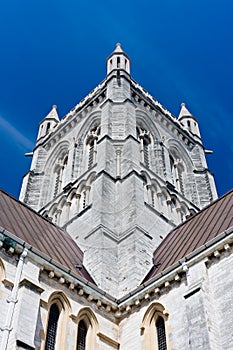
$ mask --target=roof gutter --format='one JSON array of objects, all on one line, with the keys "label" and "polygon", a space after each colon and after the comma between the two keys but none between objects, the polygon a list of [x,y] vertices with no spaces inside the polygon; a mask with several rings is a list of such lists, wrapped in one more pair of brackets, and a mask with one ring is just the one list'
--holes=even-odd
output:
[{"label": "roof gutter", "polygon": [[[28,256],[32,256],[35,257],[36,261],[46,268],[51,271],[56,269],[61,275],[65,277],[73,283],[75,279],[81,287],[85,287],[85,291],[90,292],[91,295],[95,291],[96,297],[100,297],[108,302],[112,302],[116,307],[117,299],[113,297],[109,294],[102,290],[92,283],[88,281],[84,278],[71,272],[71,270],[67,268],[55,260],[50,257],[46,254],[38,250],[13,234],[0,226],[0,232],[5,236],[9,237],[22,247],[22,248],[27,247],[28,251]],[[19,250],[19,246],[15,251]]]},{"label": "roof gutter", "polygon": [[119,307],[126,303],[128,304],[131,300],[139,298],[142,293],[147,293],[156,286],[154,285],[159,285],[170,279],[178,273],[188,271],[186,270],[197,262],[209,256],[216,251],[221,248],[230,241],[233,242],[233,227],[231,227],[194,251],[190,253],[154,277],[150,280],[144,283],[134,290],[126,295],[122,298],[118,300]]}]

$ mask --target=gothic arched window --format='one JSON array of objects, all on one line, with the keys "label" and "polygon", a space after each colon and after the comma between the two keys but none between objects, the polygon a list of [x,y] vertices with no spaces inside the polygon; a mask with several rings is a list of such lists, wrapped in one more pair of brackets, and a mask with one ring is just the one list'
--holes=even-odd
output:
[{"label": "gothic arched window", "polygon": [[162,316],[159,316],[156,321],[156,326],[157,338],[157,342],[158,350],[167,350],[166,335],[165,329],[165,325],[164,320]]},{"label": "gothic arched window", "polygon": [[141,162],[144,163],[145,166],[149,168],[150,166],[150,158],[151,140],[151,136],[150,132],[140,127],[137,127],[137,136],[140,142],[140,148],[141,158]]},{"label": "gothic arched window", "polygon": [[170,163],[171,176],[173,184],[179,192],[180,191],[183,195],[184,193],[184,183],[183,176],[184,168],[181,159],[180,160],[177,156],[169,155]]},{"label": "gothic arched window", "polygon": [[49,318],[48,322],[46,339],[45,350],[54,350],[56,345],[56,341],[57,329],[60,312],[58,307],[56,304],[52,304],[51,308],[50,306]]},{"label": "gothic arched window", "polygon": [[144,316],[141,328],[142,332],[144,336],[143,343],[143,349],[148,350],[169,350],[170,348],[169,344],[167,344],[167,335],[166,337],[167,330],[166,323],[168,315],[167,311],[164,308],[161,304],[157,303],[152,303],[149,307]]},{"label": "gothic arched window", "polygon": [[87,331],[87,327],[84,321],[82,320],[81,320],[78,325],[78,331],[77,346],[77,350],[86,350],[86,345]]},{"label": "gothic arched window", "polygon": [[55,198],[61,190],[65,184],[65,171],[67,166],[68,160],[68,156],[69,155],[65,154],[58,159],[55,166],[54,171],[55,180],[54,191],[53,197]]},{"label": "gothic arched window", "polygon": [[86,141],[87,153],[87,167],[88,171],[96,162],[97,148],[97,143],[98,137],[100,133],[100,127],[99,125],[90,129],[88,133]]}]

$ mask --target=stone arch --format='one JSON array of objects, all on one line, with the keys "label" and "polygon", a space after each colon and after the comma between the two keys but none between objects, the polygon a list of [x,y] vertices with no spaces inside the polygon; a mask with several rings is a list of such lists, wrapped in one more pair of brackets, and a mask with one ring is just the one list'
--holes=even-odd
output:
[{"label": "stone arch", "polygon": [[76,137],[76,142],[79,138],[80,141],[81,139],[84,144],[84,140],[89,130],[94,127],[99,125],[100,127],[101,123],[101,112],[98,112],[94,111],[96,112],[91,113],[88,118],[83,124],[78,133]]},{"label": "stone arch", "polygon": [[54,219],[55,216],[57,211],[58,205],[58,203],[55,203],[47,210],[48,218]]},{"label": "stone arch", "polygon": [[137,118],[136,131],[137,137],[140,143],[140,158],[142,163],[148,168],[154,171],[155,173],[160,174],[163,172],[163,167],[162,165],[163,161],[162,156],[163,158],[163,153],[160,133],[151,119],[149,124],[148,122],[148,118],[147,114],[141,112],[141,113],[137,114]]},{"label": "stone arch", "polygon": [[187,203],[181,202],[180,204],[181,210],[181,214],[180,212],[181,218],[181,222],[184,222],[190,215],[189,209],[187,205],[185,204]]},{"label": "stone arch", "polygon": [[152,119],[152,118],[149,117],[148,114],[141,110],[137,110],[136,112],[136,116],[137,126],[143,126],[143,127],[151,132],[154,141],[155,140],[161,140],[161,136],[159,131],[157,127],[155,125]]},{"label": "stone arch", "polygon": [[157,321],[161,319],[164,325],[164,334],[163,336],[165,337],[166,345],[167,350],[171,350],[169,344],[167,340],[168,338],[167,333],[168,335],[167,319],[168,321],[168,312],[167,312],[162,304],[155,302],[154,301],[148,308],[146,312],[143,317],[141,325],[141,333],[143,337],[143,348],[146,350],[154,349],[158,350],[159,349],[158,342],[159,344],[159,339],[157,327]]},{"label": "stone arch", "polygon": [[[174,139],[169,139],[166,143],[168,148],[169,156],[170,168],[168,169],[168,173],[170,176],[171,181],[177,190],[185,196],[187,192],[187,183],[190,182],[190,179],[192,176],[193,169],[194,169],[192,161],[187,151],[180,142]],[[189,181],[187,181],[188,177]]]},{"label": "stone arch", "polygon": [[171,218],[175,224],[179,224],[181,221],[181,209],[180,202],[176,195],[172,194],[171,197]]},{"label": "stone arch", "polygon": [[171,199],[170,194],[165,187],[161,187],[161,211],[166,218],[171,219],[171,212],[170,205]]},{"label": "stone arch", "polygon": [[57,320],[56,329],[56,333],[55,335],[53,334],[55,346],[56,346],[56,349],[63,350],[66,346],[66,342],[68,330],[68,324],[69,316],[71,312],[71,305],[66,295],[61,291],[56,291],[51,294],[48,300],[47,307],[47,319],[45,325],[46,332],[46,336],[44,341],[44,346],[42,346],[43,349],[45,346],[49,335],[50,319],[50,313],[52,309],[52,308],[55,304],[58,313]]},{"label": "stone arch", "polygon": [[80,322],[84,322],[86,326],[87,330],[86,339],[86,348],[89,350],[98,350],[97,335],[99,332],[99,324],[96,316],[92,310],[88,307],[83,307],[78,313],[76,320],[75,320],[77,324],[77,336],[76,338],[78,343],[78,327]]},{"label": "stone arch", "polygon": [[80,130],[76,137],[76,142],[79,148],[79,152],[78,159],[76,160],[79,164],[79,166],[82,170],[82,172],[92,168],[96,164],[97,154],[97,141],[100,136],[101,132],[101,117],[100,112],[93,112],[88,118],[82,126]]},{"label": "stone arch", "polygon": [[187,151],[180,142],[172,138],[169,138],[165,143],[166,147],[167,145],[168,150],[173,150],[184,162],[187,169],[193,168],[193,163]]},{"label": "stone arch", "polygon": [[66,175],[66,171],[68,160],[69,141],[61,141],[55,148],[51,153],[44,167],[44,182],[42,188],[43,190],[41,200],[42,198],[42,206],[47,202],[51,200],[56,197],[65,185]]},{"label": "stone arch", "polygon": [[1,258],[0,259],[0,282],[4,280],[6,275],[6,272],[4,264]]},{"label": "stone arch", "polygon": [[149,175],[146,171],[141,171],[141,175],[143,180],[143,192],[144,202],[148,203],[150,206],[152,202],[151,193],[151,179]]},{"label": "stone arch", "polygon": [[154,179],[152,179],[151,184],[151,190],[152,206],[158,210],[160,211],[161,209],[161,187],[158,181]]},{"label": "stone arch", "polygon": [[57,208],[57,212],[58,216],[56,223],[61,226],[67,221],[68,217],[68,203],[67,198],[66,196],[62,196],[59,200]]},{"label": "stone arch", "polygon": [[77,187],[73,188],[72,188],[69,193],[67,199],[67,209],[68,211],[67,216],[67,220],[68,220],[73,217],[77,214],[78,214],[79,197],[77,193]]}]

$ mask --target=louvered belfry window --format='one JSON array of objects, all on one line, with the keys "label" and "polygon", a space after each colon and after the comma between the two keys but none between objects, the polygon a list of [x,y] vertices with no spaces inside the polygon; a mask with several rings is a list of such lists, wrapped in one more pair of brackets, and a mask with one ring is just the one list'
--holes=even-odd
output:
[{"label": "louvered belfry window", "polygon": [[58,306],[55,304],[53,304],[50,309],[48,325],[47,332],[46,341],[45,350],[53,350],[55,349],[56,341],[56,336],[58,323],[59,315],[60,314]]},{"label": "louvered belfry window", "polygon": [[144,140],[144,163],[148,168],[149,166],[149,147],[148,142]]},{"label": "louvered belfry window", "polygon": [[89,170],[92,166],[94,162],[94,141],[93,139],[89,146],[89,153],[88,164],[88,168]]},{"label": "louvered belfry window", "polygon": [[165,328],[164,319],[160,316],[159,316],[156,322],[157,338],[158,346],[158,350],[167,350],[166,337]]},{"label": "louvered belfry window", "polygon": [[87,332],[87,328],[83,320],[82,319],[79,323],[78,328],[78,333],[77,346],[77,350],[86,350],[86,340]]}]

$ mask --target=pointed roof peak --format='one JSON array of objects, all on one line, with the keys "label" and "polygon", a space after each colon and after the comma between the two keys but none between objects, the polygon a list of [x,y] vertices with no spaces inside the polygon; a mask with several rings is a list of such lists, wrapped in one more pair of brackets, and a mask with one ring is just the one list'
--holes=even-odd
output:
[{"label": "pointed roof peak", "polygon": [[121,43],[117,42],[119,43],[116,43],[116,47],[114,51],[115,52],[124,52],[121,47]]},{"label": "pointed roof peak", "polygon": [[59,121],[59,117],[57,111],[57,105],[53,105],[51,110],[50,111],[44,119],[56,119],[54,120]]},{"label": "pointed roof peak", "polygon": [[178,120],[182,118],[182,117],[186,117],[188,116],[193,117],[193,116],[190,112],[186,106],[186,105],[183,101],[181,104],[181,109],[179,115]]}]

